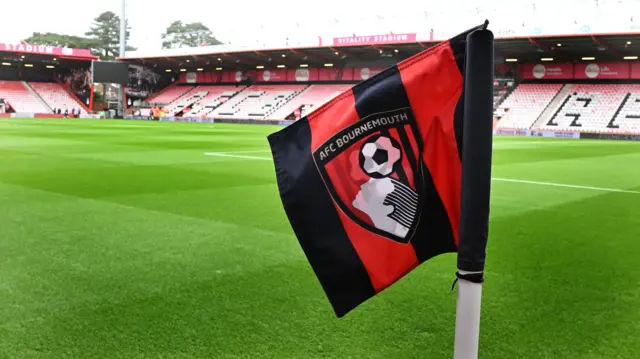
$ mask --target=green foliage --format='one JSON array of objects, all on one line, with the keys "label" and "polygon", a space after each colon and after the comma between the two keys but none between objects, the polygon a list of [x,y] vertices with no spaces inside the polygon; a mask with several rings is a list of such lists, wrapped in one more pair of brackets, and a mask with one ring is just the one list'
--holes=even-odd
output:
[{"label": "green foliage", "polygon": [[[111,11],[107,11],[96,17],[89,31],[84,34],[95,42],[95,52],[102,60],[111,60],[119,55],[120,31],[120,17]],[[128,40],[130,36],[130,27],[127,23],[126,39]],[[128,51],[134,50],[135,48],[127,46]]]},{"label": "green foliage", "polygon": [[[67,47],[91,49],[93,54],[104,60],[111,60],[119,56],[120,30],[120,17],[112,11],[106,11],[95,18],[89,30],[85,33],[85,37],[67,35],[49,32],[43,33],[35,32],[28,38],[24,40],[28,43],[60,47]],[[213,34],[211,30],[200,22],[185,23],[179,20],[173,22],[162,36],[162,44],[163,48],[197,47],[203,44],[210,45],[223,44]],[[129,40],[130,34],[130,27],[127,23],[126,39]],[[127,45],[126,51],[133,51],[137,48]]]},{"label": "green foliage", "polygon": [[48,32],[44,33],[34,32],[29,38],[25,39],[26,42],[32,44],[44,45],[58,47],[65,47],[85,49],[92,49],[97,43],[92,39],[76,36],[60,34]]},{"label": "green foliage", "polygon": [[162,36],[163,42],[162,44],[163,48],[171,48],[194,47],[201,46],[202,44],[211,45],[217,45],[223,43],[214,37],[211,30],[200,22],[186,23],[178,20],[171,23]]},{"label": "green foliage", "polygon": [[[94,55],[98,56],[103,60],[111,60],[119,55],[120,31],[120,18],[113,12],[107,11],[95,18],[90,30],[85,33],[86,37],[68,35],[48,32],[44,33],[34,32],[29,38],[25,39],[26,43],[61,47],[66,47],[86,49],[90,49]],[[126,38],[129,39],[130,35],[130,27],[127,26]],[[136,48],[127,45],[126,50],[131,51],[136,50]]]}]

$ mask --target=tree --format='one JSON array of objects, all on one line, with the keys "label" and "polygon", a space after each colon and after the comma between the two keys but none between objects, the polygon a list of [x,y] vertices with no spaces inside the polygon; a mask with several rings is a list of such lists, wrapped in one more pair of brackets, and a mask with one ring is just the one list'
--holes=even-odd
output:
[{"label": "tree", "polygon": [[162,37],[163,42],[162,45],[163,48],[172,48],[193,47],[202,46],[203,44],[210,45],[217,45],[223,43],[214,37],[211,30],[200,22],[190,23],[183,23],[182,21],[178,20],[169,25]]},{"label": "tree", "polygon": [[61,34],[46,32],[48,33],[42,33],[34,32],[30,37],[24,40],[26,43],[33,44],[57,47],[64,47],[84,49],[92,49],[95,45],[95,40],[83,37]]},{"label": "tree", "polygon": [[[114,13],[110,11],[107,11],[96,17],[90,29],[85,35],[90,37],[95,43],[94,47],[96,54],[104,60],[112,60],[119,54],[120,18]],[[126,31],[126,40],[128,40],[130,36],[130,28],[127,24]],[[131,51],[136,49],[127,45],[127,50]]]}]

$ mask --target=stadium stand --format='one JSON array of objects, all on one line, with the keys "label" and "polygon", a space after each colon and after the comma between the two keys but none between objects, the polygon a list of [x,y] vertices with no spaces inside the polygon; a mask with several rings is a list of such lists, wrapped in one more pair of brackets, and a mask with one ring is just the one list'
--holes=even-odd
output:
[{"label": "stadium stand", "polygon": [[513,79],[495,79],[493,89],[493,98],[494,108],[497,108],[510,93],[513,88]]},{"label": "stadium stand", "polygon": [[604,133],[609,133],[637,131],[639,115],[637,99],[640,95],[640,85],[606,84],[576,84],[571,86],[571,93],[562,97],[562,103],[551,118],[539,128],[546,130],[581,131]]},{"label": "stadium stand", "polygon": [[562,84],[521,84],[510,94],[498,108],[506,111],[506,115],[501,118],[497,125],[498,128],[521,129],[529,129],[543,112],[562,88]]},{"label": "stadium stand", "polygon": [[196,86],[191,90],[178,98],[165,107],[165,111],[169,117],[175,115],[180,116],[184,113],[189,111],[196,103],[200,101],[204,98],[212,91],[216,91],[216,86]]},{"label": "stadium stand", "polygon": [[275,86],[253,85],[232,98],[224,104],[214,111],[215,117],[233,119],[265,119],[302,92],[308,88],[308,85],[281,85]]},{"label": "stadium stand", "polygon": [[20,81],[0,81],[0,97],[6,100],[13,108],[17,112],[49,113],[51,112],[41,100],[36,97],[36,94],[29,89],[26,84]]},{"label": "stadium stand", "polygon": [[196,102],[192,104],[190,111],[185,113],[183,117],[197,117],[206,116],[212,112],[231,98],[246,88],[246,86],[211,86],[207,88],[207,95],[201,98]]},{"label": "stadium stand", "polygon": [[625,132],[640,133],[640,85],[635,85],[634,92],[630,93],[626,96],[614,117],[608,127],[611,128],[616,128],[621,132]]},{"label": "stadium stand", "polygon": [[195,88],[194,86],[174,86],[167,89],[161,93],[147,100],[150,103],[165,105],[167,105],[175,101]]},{"label": "stadium stand", "polygon": [[72,109],[74,110],[80,110],[80,114],[86,114],[86,110],[82,109],[82,105],[74,99],[71,96],[62,86],[56,83],[48,83],[30,82],[29,84],[36,93],[46,102],[49,107],[62,110],[63,112],[66,108],[70,113]]},{"label": "stadium stand", "polygon": [[304,116],[332,99],[344,91],[346,91],[354,85],[348,84],[340,85],[312,85],[297,96],[269,115],[267,119],[278,120],[283,120],[285,119],[298,109],[301,109],[301,116]]}]

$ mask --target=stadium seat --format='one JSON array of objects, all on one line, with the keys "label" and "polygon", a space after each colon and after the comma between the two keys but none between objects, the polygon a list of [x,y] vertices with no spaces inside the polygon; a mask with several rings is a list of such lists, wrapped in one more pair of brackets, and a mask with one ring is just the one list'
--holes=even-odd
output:
[{"label": "stadium seat", "polygon": [[192,106],[208,95],[210,91],[215,90],[215,86],[197,86],[190,91],[177,98],[164,108],[167,116],[171,116],[180,114],[191,109]]},{"label": "stadium seat", "polygon": [[640,89],[637,84],[633,94],[629,93],[625,99],[624,103],[619,112],[615,116],[613,120],[608,127],[618,129],[618,132],[629,133],[640,133]]},{"label": "stadium seat", "polygon": [[572,87],[572,92],[564,99],[562,105],[551,118],[541,129],[546,130],[576,131],[602,133],[639,132],[637,127],[640,116],[640,102],[635,102],[640,96],[640,85],[614,84],[577,84]]},{"label": "stadium seat", "polygon": [[495,79],[493,86],[493,100],[494,108],[498,107],[506,97],[509,93],[512,88],[513,84],[513,79]]},{"label": "stadium seat", "polygon": [[23,82],[17,81],[0,81],[0,98],[5,99],[13,108],[17,112],[49,113],[51,112],[36,96],[36,95],[27,88]]},{"label": "stadium seat", "polygon": [[499,107],[499,110],[506,111],[506,115],[497,123],[497,128],[522,129],[529,129],[553,99],[563,86],[560,84],[521,84],[509,95]]},{"label": "stadium seat", "polygon": [[343,85],[313,85],[305,90],[268,116],[268,119],[275,120],[284,120],[296,110],[301,108],[303,109],[301,116],[305,115],[329,101],[341,93],[351,88],[354,85],[348,84]]},{"label": "stadium seat", "polygon": [[200,117],[209,115],[215,109],[246,88],[246,86],[207,86],[207,95],[201,98],[193,104],[190,111],[183,115],[185,117]]},{"label": "stadium seat", "polygon": [[80,110],[81,114],[86,114],[86,111],[83,109],[81,104],[75,99],[58,83],[48,83],[30,82],[29,84],[33,89],[47,104],[47,105],[53,109],[61,109],[63,113],[66,109],[70,112],[73,110]]},{"label": "stadium seat", "polygon": [[215,117],[221,118],[238,119],[257,119],[261,120],[266,118],[297,96],[309,86],[305,85],[275,85],[271,86],[259,85],[254,85],[237,95],[214,111]]},{"label": "stadium seat", "polygon": [[154,97],[153,96],[147,100],[150,103],[156,104],[167,105],[175,101],[179,98],[193,90],[196,87],[192,86],[175,86],[170,88],[158,95]]}]

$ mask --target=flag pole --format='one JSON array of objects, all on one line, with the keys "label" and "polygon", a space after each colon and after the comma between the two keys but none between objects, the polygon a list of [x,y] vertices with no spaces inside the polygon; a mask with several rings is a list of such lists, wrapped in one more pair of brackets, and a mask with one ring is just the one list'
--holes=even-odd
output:
[{"label": "flag pole", "polygon": [[462,160],[462,175],[460,233],[458,249],[458,290],[454,352],[454,359],[477,359],[479,342],[481,297],[488,230],[491,171],[491,161],[493,122],[493,77],[494,73],[493,34],[487,29],[488,21],[481,28],[467,35],[465,67],[464,100],[465,108],[463,120],[464,126]]}]

